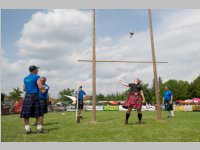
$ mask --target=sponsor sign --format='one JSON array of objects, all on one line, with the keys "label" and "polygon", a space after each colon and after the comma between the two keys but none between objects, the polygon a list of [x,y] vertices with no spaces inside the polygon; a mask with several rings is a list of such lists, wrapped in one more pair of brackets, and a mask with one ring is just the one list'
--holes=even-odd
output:
[{"label": "sponsor sign", "polygon": [[76,108],[75,106],[66,106],[66,111],[71,112],[72,112],[76,111],[75,107]]},{"label": "sponsor sign", "polygon": [[[93,110],[93,106],[87,106],[86,105],[85,110],[89,111]],[[98,111],[102,111],[103,110],[103,106],[96,106],[96,110]]]},{"label": "sponsor sign", "polygon": [[105,111],[119,111],[119,106],[104,106],[103,109]]}]

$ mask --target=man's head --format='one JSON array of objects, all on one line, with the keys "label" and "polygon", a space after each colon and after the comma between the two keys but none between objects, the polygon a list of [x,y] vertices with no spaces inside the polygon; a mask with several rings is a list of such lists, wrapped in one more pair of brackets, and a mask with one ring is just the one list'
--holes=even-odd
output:
[{"label": "man's head", "polygon": [[30,73],[37,74],[38,74],[39,70],[39,67],[35,66],[36,65],[31,65],[29,68]]},{"label": "man's head", "polygon": [[135,83],[136,85],[140,83],[140,81],[137,77],[134,81],[134,85]]},{"label": "man's head", "polygon": [[79,90],[82,90],[82,84],[79,88]]},{"label": "man's head", "polygon": [[41,77],[42,84],[45,84],[47,80],[46,77]]},{"label": "man's head", "polygon": [[169,90],[168,86],[165,86],[164,89],[165,91]]}]

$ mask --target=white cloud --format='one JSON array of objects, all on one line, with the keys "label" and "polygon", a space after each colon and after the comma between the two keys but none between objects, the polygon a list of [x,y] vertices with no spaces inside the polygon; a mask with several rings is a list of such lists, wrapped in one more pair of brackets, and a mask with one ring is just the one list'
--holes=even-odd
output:
[{"label": "white cloud", "polygon": [[[25,24],[20,38],[18,42],[19,49],[18,52],[19,60],[14,62],[10,62],[4,59],[3,78],[4,83],[9,80],[9,84],[3,84],[4,89],[8,91],[11,87],[20,86],[24,76],[27,72],[28,65],[35,64],[41,67],[41,75],[46,76],[51,87],[51,94],[56,97],[58,92],[66,87],[75,88],[78,82],[83,80],[85,89],[91,94],[91,64],[83,63],[78,63],[76,59],[90,59],[92,50],[91,41],[91,15],[88,11],[70,10],[54,10],[47,13],[41,12],[35,13],[29,21]],[[200,65],[200,41],[200,11],[196,10],[188,10],[186,11],[180,11],[170,14],[165,14],[155,29],[155,44],[157,56],[157,60],[170,62],[167,64],[158,64],[158,73],[165,81],[171,78],[190,81],[200,74],[198,69]],[[97,37],[97,59],[112,60],[151,60],[151,51],[150,47],[149,30],[136,33],[131,40],[127,35],[119,37],[108,36],[104,37]],[[151,64],[122,64],[112,63],[108,64],[102,63],[97,63],[97,93],[107,93],[126,90],[117,81],[122,78],[128,81],[132,81],[135,77],[139,77],[145,82],[151,83],[153,76],[153,69]]]}]

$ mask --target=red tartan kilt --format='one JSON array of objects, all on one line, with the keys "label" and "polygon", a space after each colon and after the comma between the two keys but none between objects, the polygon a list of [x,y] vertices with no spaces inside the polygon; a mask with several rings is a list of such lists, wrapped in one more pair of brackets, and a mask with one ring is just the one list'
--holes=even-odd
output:
[{"label": "red tartan kilt", "polygon": [[123,103],[123,107],[125,108],[129,108],[129,107],[139,110],[141,110],[142,106],[142,98],[140,94],[136,95],[134,95],[136,94],[132,92],[132,94],[131,92],[127,100]]}]

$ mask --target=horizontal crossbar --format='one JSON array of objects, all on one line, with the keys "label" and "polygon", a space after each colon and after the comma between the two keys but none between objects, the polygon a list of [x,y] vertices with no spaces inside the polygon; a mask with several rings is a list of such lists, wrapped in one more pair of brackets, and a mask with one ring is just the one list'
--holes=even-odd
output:
[{"label": "horizontal crossbar", "polygon": [[[153,63],[155,62],[149,61],[122,61],[108,60],[96,60],[96,62],[101,62],[105,63],[103,62],[108,63],[106,62],[113,63]],[[94,62],[91,60],[78,60],[78,62]],[[167,63],[169,62],[158,61],[156,62],[155,63]]]}]

